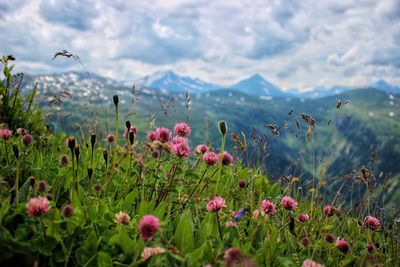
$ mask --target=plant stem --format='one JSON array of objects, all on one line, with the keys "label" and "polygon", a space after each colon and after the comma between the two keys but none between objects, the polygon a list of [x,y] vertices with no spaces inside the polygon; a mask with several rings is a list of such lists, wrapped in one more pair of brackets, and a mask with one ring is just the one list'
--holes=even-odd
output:
[{"label": "plant stem", "polygon": [[190,200],[192,196],[198,187],[201,183],[208,169],[209,168],[206,168],[198,182],[195,187],[194,187],[192,191],[189,195],[187,199],[183,205],[183,209],[184,209],[186,205]]},{"label": "plant stem", "polygon": [[219,185],[222,173],[222,156],[224,152],[225,142],[225,134],[222,134],[221,145],[220,157],[219,162],[218,171],[217,184],[215,189],[218,193],[219,189]]},{"label": "plant stem", "polygon": [[216,214],[217,226],[218,224],[219,235],[222,242],[223,238],[221,228],[219,219],[218,212],[214,213]]}]

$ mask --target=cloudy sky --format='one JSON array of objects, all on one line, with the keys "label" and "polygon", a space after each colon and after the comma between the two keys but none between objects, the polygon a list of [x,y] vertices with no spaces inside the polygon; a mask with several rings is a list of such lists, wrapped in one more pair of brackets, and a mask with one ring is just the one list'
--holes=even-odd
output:
[{"label": "cloudy sky", "polygon": [[336,84],[363,85],[382,79],[400,86],[400,0],[262,0],[148,0],[144,1],[108,0],[95,1],[83,0],[0,0],[0,29],[1,35],[0,54],[13,54],[16,58],[18,71],[33,73],[51,73],[79,69],[75,61],[61,58],[51,61],[54,52],[65,49],[79,56],[90,71],[119,80],[130,81],[159,70],[171,69],[179,74],[197,77],[206,81],[228,85],[257,72],[283,88],[295,87],[305,89],[316,86],[328,86]]}]

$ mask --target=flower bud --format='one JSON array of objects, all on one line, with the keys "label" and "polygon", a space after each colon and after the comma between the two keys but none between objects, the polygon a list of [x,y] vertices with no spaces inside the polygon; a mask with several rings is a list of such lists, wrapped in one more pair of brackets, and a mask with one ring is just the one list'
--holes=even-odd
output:
[{"label": "flower bud", "polygon": [[32,135],[28,134],[24,134],[26,135],[23,135],[22,140],[24,145],[27,146],[31,145],[32,141]]},{"label": "flower bud", "polygon": [[107,150],[103,150],[103,158],[106,164],[108,163],[108,154]]},{"label": "flower bud", "polygon": [[126,127],[128,131],[129,131],[131,127],[131,123],[128,119],[126,122]]},{"label": "flower bud", "polygon": [[40,182],[39,180],[38,187],[38,192],[46,192],[48,187],[47,183],[45,182],[47,181],[42,180]]},{"label": "flower bud", "polygon": [[96,142],[96,133],[92,133],[91,136],[91,145],[92,149],[93,149]]},{"label": "flower bud", "polygon": [[93,168],[92,167],[88,167],[87,170],[88,175],[89,179],[91,179],[93,174]]},{"label": "flower bud", "polygon": [[75,138],[72,136],[71,135],[68,139],[68,146],[71,151],[73,151],[75,147],[76,141],[75,143]]},{"label": "flower bud", "polygon": [[102,190],[102,185],[99,183],[97,183],[94,187],[95,190],[98,191]]},{"label": "flower bud", "polygon": [[222,120],[223,121],[219,121],[219,130],[222,135],[225,135],[227,131],[227,126],[226,122]]},{"label": "flower bud", "polygon": [[134,133],[133,132],[129,132],[129,139],[131,146],[134,142]]},{"label": "flower bud", "polygon": [[119,102],[119,96],[117,95],[113,95],[113,101],[115,106],[117,107]]},{"label": "flower bud", "polygon": [[79,161],[80,150],[79,145],[76,145],[74,149],[74,152],[77,162]]},{"label": "flower bud", "polygon": [[69,205],[65,205],[62,210],[62,215],[65,217],[71,217],[74,213],[74,209],[72,205],[68,204]]}]

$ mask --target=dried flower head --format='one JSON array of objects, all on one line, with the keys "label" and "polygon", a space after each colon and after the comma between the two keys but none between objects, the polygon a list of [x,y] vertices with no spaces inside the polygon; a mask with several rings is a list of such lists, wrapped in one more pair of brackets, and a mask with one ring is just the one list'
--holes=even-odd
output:
[{"label": "dried flower head", "polygon": [[115,222],[119,224],[128,225],[129,225],[130,221],[130,216],[128,214],[121,211],[115,215]]},{"label": "dried flower head", "polygon": [[145,261],[154,255],[161,254],[165,252],[165,249],[160,247],[145,247],[142,253],[141,252],[141,257],[143,261]]}]

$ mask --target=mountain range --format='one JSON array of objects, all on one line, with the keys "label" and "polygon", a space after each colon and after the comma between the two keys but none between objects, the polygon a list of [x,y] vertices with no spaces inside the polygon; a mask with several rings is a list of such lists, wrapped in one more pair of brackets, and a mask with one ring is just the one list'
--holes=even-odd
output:
[{"label": "mountain range", "polygon": [[[320,86],[306,92],[300,92],[297,88],[292,88],[288,90],[283,90],[276,85],[270,82],[259,74],[255,74],[232,85],[228,86],[223,86],[202,81],[199,79],[179,75],[170,70],[164,72],[160,71],[137,80],[135,82],[139,87],[153,89],[163,89],[175,92],[184,92],[188,90],[192,93],[211,91],[222,89],[232,89],[251,95],[262,97],[288,97],[311,98],[318,98],[336,95],[355,88],[350,86],[337,85],[330,87],[324,87]],[[362,88],[375,88],[390,93],[396,93],[400,92],[400,87],[392,85],[383,80],[380,80],[375,83],[368,85],[362,86]]]}]

